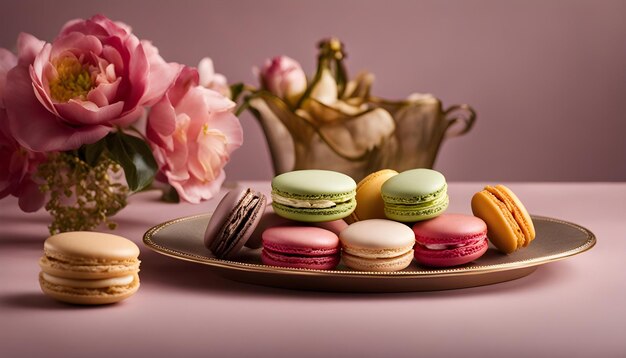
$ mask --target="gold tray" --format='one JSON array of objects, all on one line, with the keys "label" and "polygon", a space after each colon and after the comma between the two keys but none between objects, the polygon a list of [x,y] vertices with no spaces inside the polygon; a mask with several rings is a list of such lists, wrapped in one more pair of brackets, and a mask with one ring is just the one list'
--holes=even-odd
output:
[{"label": "gold tray", "polygon": [[334,271],[284,268],[262,265],[260,258],[260,249],[254,250],[244,248],[235,261],[217,259],[203,245],[204,232],[210,218],[210,214],[206,214],[176,219],[157,225],[146,232],[143,239],[146,246],[159,253],[179,259],[195,262],[211,266],[217,274],[229,279],[246,283],[294,289],[353,292],[394,292],[429,291],[464,288],[492,284],[521,278],[533,272],[541,265],[566,258],[583,252],[593,247],[597,241],[594,234],[584,227],[568,222],[552,218],[533,216],[537,237],[528,247],[509,255],[501,254],[492,247],[480,258],[469,264],[458,267],[443,269],[424,268],[417,265],[415,261],[405,270],[396,272],[370,272],[350,270],[341,264]]}]

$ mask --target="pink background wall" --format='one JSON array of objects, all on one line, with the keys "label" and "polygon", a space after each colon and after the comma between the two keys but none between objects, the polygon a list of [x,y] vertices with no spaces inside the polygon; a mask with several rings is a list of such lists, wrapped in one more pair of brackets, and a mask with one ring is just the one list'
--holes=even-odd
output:
[{"label": "pink background wall", "polygon": [[[377,74],[374,93],[385,98],[401,98],[412,92],[430,92],[443,99],[445,105],[468,103],[480,114],[476,126],[469,135],[445,142],[436,165],[450,180],[495,181],[626,181],[626,1],[338,1],[328,0],[306,1],[70,1],[2,1],[0,46],[13,49],[17,33],[26,31],[50,41],[65,21],[98,13],[130,24],[139,37],[153,40],[167,60],[193,65],[204,56],[212,57],[218,70],[232,81],[256,82],[250,69],[272,55],[286,54],[299,60],[309,74],[314,70],[317,39],[331,35],[339,36],[347,45],[349,70],[354,74],[362,68]],[[229,179],[266,179],[272,176],[269,154],[259,126],[247,113],[241,117],[245,133],[245,144],[233,157],[227,168]]]}]

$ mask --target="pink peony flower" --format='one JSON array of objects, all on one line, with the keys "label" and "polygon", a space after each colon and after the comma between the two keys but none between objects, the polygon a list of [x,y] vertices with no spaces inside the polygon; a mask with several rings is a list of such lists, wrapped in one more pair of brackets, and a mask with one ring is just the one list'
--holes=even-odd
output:
[{"label": "pink peony flower", "polygon": [[298,62],[286,56],[279,56],[267,60],[260,72],[260,80],[263,88],[277,96],[286,100],[291,104],[295,104],[305,91],[307,86],[307,80],[304,72]]},{"label": "pink peony flower", "polygon": [[31,35],[23,33],[18,36],[18,65],[8,73],[7,84],[12,90],[6,92],[5,101],[10,129],[13,135],[21,145],[31,150],[40,152],[71,150],[97,141],[102,138],[116,126],[126,126],[140,117],[143,112],[143,106],[156,103],[171,84],[180,70],[180,65],[167,63],[160,57],[156,48],[146,41],[140,41],[125,24],[113,22],[100,14],[86,20],[74,20],[67,23],[52,44],[41,41]]},{"label": "pink peony flower", "polygon": [[211,198],[218,192],[225,177],[223,168],[230,158],[230,154],[243,143],[243,132],[238,119],[232,112],[236,104],[216,91],[199,86],[199,73],[194,69],[185,67],[180,74],[175,83],[158,103],[153,106],[149,114],[146,133],[162,175],[172,185],[183,200],[194,203]]},{"label": "pink peony flower", "polygon": [[33,175],[36,171],[37,165],[45,160],[45,155],[41,153],[35,153],[21,147],[8,131],[7,121],[3,98],[5,94],[7,72],[17,65],[17,58],[11,52],[0,48],[0,199],[9,195],[13,195],[19,198],[19,205],[21,209],[27,212],[32,212],[37,210],[43,206],[45,199],[45,195],[39,190],[39,186],[33,179]]}]

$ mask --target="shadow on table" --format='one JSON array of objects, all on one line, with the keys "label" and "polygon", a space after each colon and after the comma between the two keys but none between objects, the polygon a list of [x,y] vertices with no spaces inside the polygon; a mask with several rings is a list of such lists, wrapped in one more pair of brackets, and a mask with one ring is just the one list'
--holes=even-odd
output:
[{"label": "shadow on table", "polygon": [[560,262],[539,267],[536,271],[528,276],[515,280],[491,285],[461,289],[440,291],[397,293],[346,293],[294,290],[270,287],[237,282],[222,278],[212,271],[210,267],[189,262],[176,260],[151,252],[143,252],[141,278],[145,285],[171,286],[182,290],[197,291],[206,291],[208,295],[245,296],[265,297],[270,298],[283,297],[328,299],[400,299],[415,299],[431,297],[435,297],[443,299],[487,295],[502,293],[510,294],[523,290],[540,289],[549,285],[557,284],[563,280],[572,279],[571,268],[568,262]]},{"label": "shadow on table", "polygon": [[26,293],[19,293],[11,294],[0,297],[0,307],[5,307],[13,309],[44,310],[76,310],[77,308],[96,309],[108,307],[108,305],[94,306],[87,306],[67,304],[54,300],[40,292],[30,292]]}]

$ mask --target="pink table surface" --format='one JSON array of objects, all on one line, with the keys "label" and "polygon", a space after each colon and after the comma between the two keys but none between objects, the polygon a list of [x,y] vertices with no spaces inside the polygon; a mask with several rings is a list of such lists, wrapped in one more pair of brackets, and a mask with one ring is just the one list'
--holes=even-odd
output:
[{"label": "pink table surface", "polygon": [[[135,296],[119,304],[99,307],[76,307],[55,302],[42,294],[37,282],[38,264],[49,219],[46,212],[27,214],[20,212],[13,197],[0,201],[0,357],[164,356],[257,356],[261,357],[392,356],[466,357],[487,356],[528,357],[532,356],[601,357],[626,356],[626,237],[626,183],[510,183],[510,187],[520,196],[533,214],[555,217],[585,226],[596,234],[599,243],[592,250],[568,259],[543,266],[526,278],[495,285],[450,291],[392,294],[345,294],[286,290],[232,282],[214,275],[208,267],[163,256],[148,249],[141,242],[144,232],[153,225],[178,217],[211,211],[218,199],[200,205],[160,203],[156,192],[143,193],[131,198],[130,205],[119,214],[116,233],[135,241],[141,248],[141,288]],[[478,183],[450,183],[449,190],[451,201],[449,212],[470,213],[469,203],[472,193],[483,186]],[[268,192],[268,182],[248,182],[243,184]]]}]

